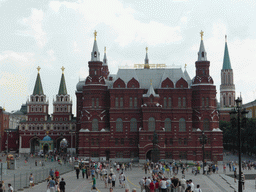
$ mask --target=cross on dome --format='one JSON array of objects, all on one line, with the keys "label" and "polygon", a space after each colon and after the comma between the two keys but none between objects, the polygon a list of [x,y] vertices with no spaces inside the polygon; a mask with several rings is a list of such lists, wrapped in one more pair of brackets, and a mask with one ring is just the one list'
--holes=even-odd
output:
[{"label": "cross on dome", "polygon": [[61,69],[63,74],[64,74],[64,71],[65,69],[63,65]]},{"label": "cross on dome", "polygon": [[200,33],[201,37],[201,40],[203,40],[204,31],[203,33],[202,29]]},{"label": "cross on dome", "polygon": [[94,36],[96,42],[97,31],[95,29]]},{"label": "cross on dome", "polygon": [[40,69],[41,69],[39,65],[37,68],[39,74]]}]

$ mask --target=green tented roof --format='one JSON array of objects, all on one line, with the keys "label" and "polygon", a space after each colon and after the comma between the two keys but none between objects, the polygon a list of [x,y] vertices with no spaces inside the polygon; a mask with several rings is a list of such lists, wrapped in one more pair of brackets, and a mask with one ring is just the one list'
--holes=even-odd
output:
[{"label": "green tented roof", "polygon": [[228,50],[227,41],[225,44],[224,56],[223,63],[223,68],[221,69],[232,69],[231,66],[231,64]]},{"label": "green tented roof", "polygon": [[60,83],[58,95],[66,95],[67,94],[67,90],[65,80],[64,74],[62,74],[61,81]]},{"label": "green tented roof", "polygon": [[41,81],[40,74],[38,73],[35,85],[33,93],[33,95],[44,95]]}]

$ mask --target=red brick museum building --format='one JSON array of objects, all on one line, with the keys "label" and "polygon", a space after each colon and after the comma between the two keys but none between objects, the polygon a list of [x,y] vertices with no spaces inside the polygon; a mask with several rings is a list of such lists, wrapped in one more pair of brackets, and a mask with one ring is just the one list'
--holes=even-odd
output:
[{"label": "red brick museum building", "polygon": [[157,147],[160,152],[160,159],[176,159],[201,161],[203,156],[202,149],[199,139],[203,130],[208,138],[207,144],[205,146],[205,156],[207,160],[222,161],[223,156],[222,132],[219,128],[219,115],[216,106],[216,87],[210,74],[210,61],[207,60],[207,53],[204,47],[203,37],[201,33],[201,41],[197,60],[195,64],[196,76],[191,79],[187,71],[180,68],[169,68],[164,65],[158,65],[150,64],[147,51],[144,65],[136,65],[133,69],[129,68],[120,68],[116,74],[110,74],[108,68],[108,64],[105,50],[103,62],[101,61],[95,34],[95,38],[93,48],[91,55],[91,61],[88,62],[89,70],[89,76],[83,81],[78,81],[76,94],[77,98],[77,122],[76,126],[77,136],[77,148],[80,157],[91,157],[98,158],[100,157],[112,160],[117,160],[120,158],[128,160],[133,159],[139,159],[141,163],[147,159],[151,159],[151,152],[153,148],[152,139],[155,131],[158,136],[158,142]]}]

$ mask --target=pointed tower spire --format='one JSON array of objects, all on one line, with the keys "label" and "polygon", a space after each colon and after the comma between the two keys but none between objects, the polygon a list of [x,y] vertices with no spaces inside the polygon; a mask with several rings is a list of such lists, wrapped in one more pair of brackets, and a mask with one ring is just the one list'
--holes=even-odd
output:
[{"label": "pointed tower spire", "polygon": [[34,89],[33,94],[34,95],[44,95],[41,81],[40,74],[40,69],[41,69],[39,66],[37,67],[38,73]]},{"label": "pointed tower spire", "polygon": [[227,35],[225,35],[225,46],[224,55],[223,64],[223,68],[221,69],[232,69],[231,66],[231,64],[229,54],[227,43]]},{"label": "pointed tower spire", "polygon": [[103,61],[103,65],[107,65],[107,61],[106,50],[106,46],[104,49],[104,56]]},{"label": "pointed tower spire", "polygon": [[148,47],[146,47],[146,51],[145,62],[144,69],[149,69],[150,68],[149,64],[148,53]]},{"label": "pointed tower spire", "polygon": [[67,95],[66,83],[65,82],[64,71],[65,69],[62,65],[61,71],[62,69],[62,74],[60,83],[58,95]]},{"label": "pointed tower spire", "polygon": [[99,53],[96,39],[97,33],[95,29],[94,36],[94,42],[93,49],[91,53],[91,61],[100,61],[100,53]]},{"label": "pointed tower spire", "polygon": [[198,61],[207,61],[207,54],[204,47],[203,36],[204,32],[201,30],[200,34],[201,36],[201,41],[199,50],[198,55]]}]

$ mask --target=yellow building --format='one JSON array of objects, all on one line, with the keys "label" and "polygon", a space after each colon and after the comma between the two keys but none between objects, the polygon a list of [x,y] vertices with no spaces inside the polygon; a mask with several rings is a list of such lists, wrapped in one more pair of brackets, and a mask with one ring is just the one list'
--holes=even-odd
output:
[{"label": "yellow building", "polygon": [[246,104],[243,104],[243,107],[246,108],[247,112],[248,110],[247,118],[256,118],[256,98],[255,100],[250,102]]}]

